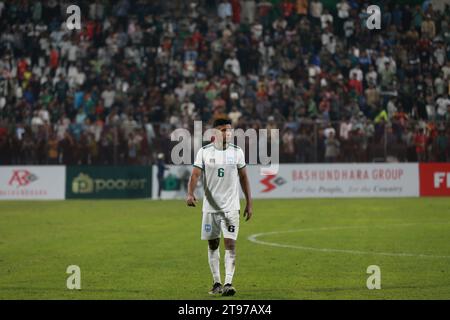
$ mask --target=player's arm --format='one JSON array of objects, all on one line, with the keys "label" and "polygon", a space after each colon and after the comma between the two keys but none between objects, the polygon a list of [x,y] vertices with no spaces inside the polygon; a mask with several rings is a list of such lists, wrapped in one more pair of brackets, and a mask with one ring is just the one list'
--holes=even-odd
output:
[{"label": "player's arm", "polygon": [[201,169],[195,166],[194,165],[188,184],[188,193],[186,198],[186,202],[188,206],[192,206],[195,207],[195,202],[197,201],[194,195],[194,192],[197,185],[198,179],[201,177],[202,171]]},{"label": "player's arm", "polygon": [[197,185],[198,179],[201,177],[202,171],[204,168],[203,153],[203,149],[201,148],[198,152],[195,159],[193,166],[192,172],[188,183],[188,191],[187,195],[186,200],[187,205],[195,207],[195,202],[197,201],[194,195],[194,192]]},{"label": "player's arm", "polygon": [[239,177],[241,186],[246,199],[246,205],[244,213],[244,217],[246,217],[246,221],[247,221],[251,218],[253,213],[252,204],[252,200],[249,181],[245,165],[244,167],[238,169]]}]

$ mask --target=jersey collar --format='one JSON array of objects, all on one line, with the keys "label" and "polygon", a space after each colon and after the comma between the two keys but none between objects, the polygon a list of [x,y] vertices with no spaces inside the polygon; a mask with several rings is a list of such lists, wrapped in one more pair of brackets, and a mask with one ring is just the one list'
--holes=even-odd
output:
[{"label": "jersey collar", "polygon": [[213,145],[215,149],[220,151],[224,151],[228,149],[230,145],[230,143],[226,143],[226,147],[225,148],[221,147],[220,147],[215,143],[213,143]]}]

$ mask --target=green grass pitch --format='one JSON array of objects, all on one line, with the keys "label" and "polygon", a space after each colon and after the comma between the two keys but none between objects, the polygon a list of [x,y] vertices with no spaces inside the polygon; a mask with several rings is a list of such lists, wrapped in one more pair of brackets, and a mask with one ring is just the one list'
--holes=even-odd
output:
[{"label": "green grass pitch", "polygon": [[[212,297],[207,294],[212,281],[207,260],[207,243],[200,240],[201,207],[189,208],[181,201],[118,201],[0,202],[0,299],[443,299],[450,299],[450,199],[440,198],[405,199],[254,200],[254,218],[248,222],[242,220],[237,247],[237,263],[234,284],[238,292],[233,298]],[[81,269],[81,290],[67,290],[66,284],[68,265],[78,265]],[[381,290],[368,290],[365,283],[370,275],[365,272],[370,264],[381,268]],[[223,278],[223,243],[221,243],[221,270]],[[258,243],[250,241],[249,236],[268,232],[254,238]]]}]

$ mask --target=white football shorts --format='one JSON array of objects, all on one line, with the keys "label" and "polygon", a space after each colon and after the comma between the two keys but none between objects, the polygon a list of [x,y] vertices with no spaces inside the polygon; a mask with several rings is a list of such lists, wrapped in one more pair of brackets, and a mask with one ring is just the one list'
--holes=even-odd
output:
[{"label": "white football shorts", "polygon": [[212,240],[221,238],[223,232],[224,238],[230,239],[237,240],[238,233],[239,229],[240,210],[234,210],[233,211],[223,212],[203,212],[202,224],[201,239],[204,240]]}]

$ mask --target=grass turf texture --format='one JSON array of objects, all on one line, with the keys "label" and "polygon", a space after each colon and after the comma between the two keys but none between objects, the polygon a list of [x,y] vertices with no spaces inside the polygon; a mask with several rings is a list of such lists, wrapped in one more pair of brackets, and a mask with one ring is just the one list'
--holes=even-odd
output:
[{"label": "grass turf texture", "polygon": [[[284,245],[369,252],[403,253],[450,256],[450,199],[440,198],[412,199],[255,200],[254,217],[249,223],[242,219],[237,248],[237,266],[233,283],[238,291],[236,296],[228,298],[208,296],[212,280],[208,264],[206,242],[200,240],[201,208],[187,208],[183,201],[75,201],[53,202],[0,202],[0,299],[450,299],[450,258],[440,258],[413,256],[390,256],[319,251],[261,245],[247,240],[254,233],[308,229],[303,231],[262,235],[258,240]],[[66,285],[66,268],[70,265],[80,265],[82,290],[67,290]],[[368,265],[378,265],[381,269],[381,290],[368,290],[366,285]],[[221,273],[223,279],[223,243],[221,242]]]}]

